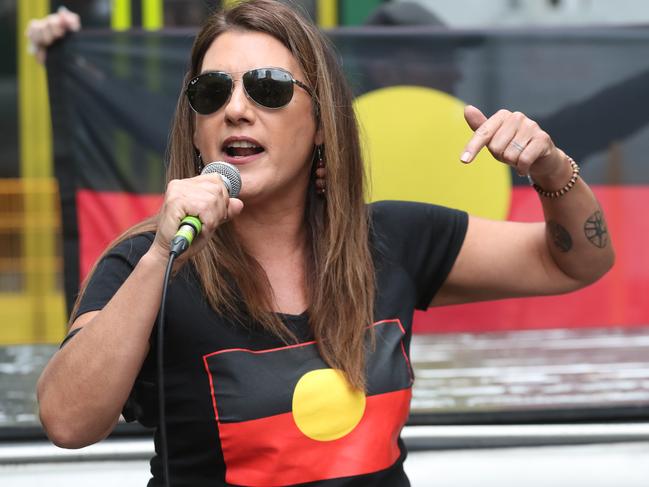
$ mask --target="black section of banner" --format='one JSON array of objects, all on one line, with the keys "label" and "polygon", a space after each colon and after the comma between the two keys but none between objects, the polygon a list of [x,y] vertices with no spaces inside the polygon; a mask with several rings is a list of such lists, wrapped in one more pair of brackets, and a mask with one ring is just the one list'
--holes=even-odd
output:
[{"label": "black section of banner", "polygon": [[72,133],[75,127],[69,113],[74,105],[69,99],[72,93],[68,80],[64,73],[67,62],[64,46],[68,47],[69,43],[57,42],[48,52],[47,60],[48,78],[48,86],[52,124],[54,134],[53,143],[54,170],[59,188],[62,225],[62,244],[64,264],[64,285],[67,314],[71,312],[79,287],[79,237],[77,221],[76,194],[77,183],[76,172],[76,165],[72,152],[74,137]]},{"label": "black section of banner", "polygon": [[[322,360],[315,345],[311,343],[306,345],[292,346],[267,351],[229,350],[206,356],[205,360],[210,374],[220,422],[224,423],[244,421],[290,412],[292,408],[292,400],[295,387],[302,376],[310,371],[329,368]],[[412,377],[410,367],[402,347],[403,333],[397,321],[377,324],[374,328],[376,348],[368,353],[367,374],[367,395],[370,396],[405,389],[412,385]]]},{"label": "black section of banner", "polygon": [[[48,73],[51,79],[66,91],[65,123],[69,125],[70,162],[75,168],[76,187],[96,190],[138,193],[161,193],[164,187],[164,170],[163,158],[177,97],[181,87],[185,61],[189,46],[188,39],[162,33],[139,34],[133,33],[106,33],[94,31],[72,35],[51,51],[60,51],[48,62]],[[55,126],[55,139],[59,138],[59,127]]]}]

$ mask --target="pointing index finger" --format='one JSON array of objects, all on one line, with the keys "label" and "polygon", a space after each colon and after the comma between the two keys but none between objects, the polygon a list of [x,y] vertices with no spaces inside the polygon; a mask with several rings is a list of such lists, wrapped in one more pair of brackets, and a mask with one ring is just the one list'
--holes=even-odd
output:
[{"label": "pointing index finger", "polygon": [[465,147],[464,151],[460,159],[463,163],[468,163],[472,161],[481,149],[488,145],[497,131],[502,125],[506,118],[511,113],[506,110],[500,110],[495,114],[493,115],[476,128],[474,134]]}]

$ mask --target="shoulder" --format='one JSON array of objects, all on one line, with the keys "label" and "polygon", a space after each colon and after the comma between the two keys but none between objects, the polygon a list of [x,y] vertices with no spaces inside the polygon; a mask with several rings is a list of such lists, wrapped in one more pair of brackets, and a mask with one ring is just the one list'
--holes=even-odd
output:
[{"label": "shoulder", "polygon": [[151,246],[155,234],[151,232],[144,232],[135,234],[117,242],[110,246],[91,271],[86,282],[82,288],[78,303],[78,308],[73,311],[71,322],[84,313],[102,309],[128,277],[141,258]]},{"label": "shoulder", "polygon": [[400,217],[420,213],[430,214],[434,213],[442,215],[445,214],[452,214],[465,213],[463,211],[435,204],[411,201],[389,200],[383,200],[368,204],[370,213],[373,219],[379,219],[392,216]]},{"label": "shoulder", "polygon": [[414,293],[414,306],[419,309],[425,309],[447,276],[463,244],[468,224],[468,214],[463,211],[432,204],[398,201],[382,201],[370,205],[371,244],[376,268],[385,276],[389,269],[403,271],[409,279]]},{"label": "shoulder", "polygon": [[443,227],[454,226],[467,227],[468,215],[463,211],[434,204],[405,201],[379,201],[369,205],[368,209],[372,228],[374,234],[382,234],[393,231],[400,232],[412,231],[414,229],[422,229],[422,225],[428,228],[433,227]]},{"label": "shoulder", "polygon": [[462,245],[468,226],[468,216],[466,212],[438,205],[425,203],[400,201],[381,201],[369,205],[370,221],[370,237],[373,248],[383,254],[388,253],[401,259],[411,261],[430,255],[436,254],[445,255],[449,253],[454,256]]},{"label": "shoulder", "polygon": [[148,251],[152,244],[155,236],[154,232],[144,232],[142,233],[135,234],[115,243],[107,249],[102,260],[107,260],[116,258],[124,260],[134,266],[144,254]]}]

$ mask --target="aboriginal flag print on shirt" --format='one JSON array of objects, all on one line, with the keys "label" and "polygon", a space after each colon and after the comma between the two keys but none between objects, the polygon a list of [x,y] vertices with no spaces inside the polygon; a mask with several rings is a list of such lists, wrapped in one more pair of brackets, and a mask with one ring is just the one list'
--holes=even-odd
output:
[{"label": "aboriginal flag print on shirt", "polygon": [[401,456],[397,441],[408,416],[413,375],[403,344],[404,330],[399,320],[387,320],[373,324],[377,346],[367,357],[367,394],[351,389],[341,372],[328,367],[319,355],[315,341],[266,350],[230,349],[207,354],[203,357],[211,388],[213,407],[226,468],[226,482],[236,485],[257,486],[281,486],[372,473],[389,467]]}]

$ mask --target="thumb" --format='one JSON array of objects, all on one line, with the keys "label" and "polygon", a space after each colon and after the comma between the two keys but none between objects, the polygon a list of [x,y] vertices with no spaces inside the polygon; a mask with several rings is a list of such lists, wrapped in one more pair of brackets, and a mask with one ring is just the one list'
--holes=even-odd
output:
[{"label": "thumb", "polygon": [[464,111],[464,116],[470,128],[474,131],[478,129],[487,119],[487,118],[479,109],[474,106],[470,105],[466,105]]},{"label": "thumb", "polygon": [[243,209],[244,205],[240,199],[236,198],[230,198],[228,202],[228,221],[240,214]]}]

